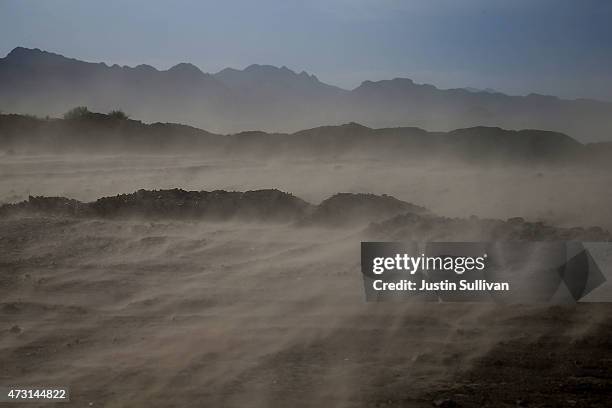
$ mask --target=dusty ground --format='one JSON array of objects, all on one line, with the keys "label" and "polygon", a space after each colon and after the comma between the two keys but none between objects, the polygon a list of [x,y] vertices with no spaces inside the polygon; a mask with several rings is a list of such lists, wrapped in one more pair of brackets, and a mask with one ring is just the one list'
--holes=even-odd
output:
[{"label": "dusty ground", "polygon": [[364,304],[358,263],[359,233],[343,230],[297,229],[283,225],[196,224],[171,222],[94,221],[42,218],[2,220],[0,308],[0,382],[6,384],[69,384],[75,406],[189,406],[431,406],[433,400],[449,398],[464,406],[515,406],[518,399],[533,406],[607,406],[612,392],[612,323],[609,306],[589,306],[557,308],[479,305],[403,304]]},{"label": "dusty ground", "polygon": [[[75,220],[66,218],[21,217],[0,219],[0,384],[70,385],[73,406],[136,407],[288,407],[299,406],[374,407],[488,406],[493,407],[608,407],[612,398],[612,308],[607,305],[583,305],[570,307],[469,305],[465,304],[365,303],[359,265],[360,229],[299,228],[283,224]],[[0,194],[4,200],[17,200],[28,194],[62,195],[86,200],[141,188],[183,187],[196,189],[278,187],[314,201],[339,191],[367,191],[392,194],[443,214],[460,215],[536,216],[538,212],[574,225],[610,225],[605,174],[573,175],[526,169],[503,173],[462,169],[442,172],[349,163],[309,165],[202,163],[194,159],[163,158],[134,160],[125,158],[66,159],[12,158],[0,164]],[[483,180],[492,184],[483,192]]]}]

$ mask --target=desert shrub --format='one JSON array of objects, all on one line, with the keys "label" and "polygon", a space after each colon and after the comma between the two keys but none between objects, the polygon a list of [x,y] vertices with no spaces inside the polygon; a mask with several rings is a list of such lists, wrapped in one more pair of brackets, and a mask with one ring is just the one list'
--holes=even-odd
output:
[{"label": "desert shrub", "polygon": [[70,110],[63,115],[63,119],[69,120],[82,119],[88,117],[90,114],[90,112],[86,106],[79,106]]},{"label": "desert shrub", "polygon": [[127,120],[129,117],[126,113],[121,110],[113,110],[108,113],[108,116],[112,118],[112,119],[121,120]]}]

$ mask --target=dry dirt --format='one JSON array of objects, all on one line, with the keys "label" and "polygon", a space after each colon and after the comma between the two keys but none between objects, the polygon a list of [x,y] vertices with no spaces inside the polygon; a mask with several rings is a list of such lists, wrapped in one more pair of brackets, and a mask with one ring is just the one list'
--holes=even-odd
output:
[{"label": "dry dirt", "polygon": [[[491,407],[608,407],[612,398],[612,309],[610,305],[546,306],[500,306],[484,304],[365,303],[359,265],[359,242],[364,238],[361,228],[316,228],[274,223],[106,220],[19,216],[0,219],[0,385],[62,385],[71,387],[72,402],[61,406],[128,407],[429,407],[434,406]],[[276,187],[315,202],[338,191],[388,193],[445,215],[520,216],[535,218],[540,213],[573,225],[610,225],[605,174],[563,176],[563,171],[515,169],[511,172],[464,170],[438,172],[405,168],[385,169],[382,163],[298,164],[260,163],[198,163],[194,158],[151,158],[131,159],[114,157],[91,159],[11,158],[0,163],[0,195],[7,202],[33,195],[61,195],[84,200],[143,188],[234,189]]]}]

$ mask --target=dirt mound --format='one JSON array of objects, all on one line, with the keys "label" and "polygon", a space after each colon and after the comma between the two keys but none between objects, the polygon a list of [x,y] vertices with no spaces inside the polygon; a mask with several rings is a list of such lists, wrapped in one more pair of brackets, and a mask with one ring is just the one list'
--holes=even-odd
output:
[{"label": "dirt mound", "polygon": [[297,221],[299,225],[318,225],[331,226],[362,225],[376,221],[380,221],[399,214],[427,214],[426,209],[386,195],[339,193],[325,200],[319,206],[314,206],[295,196],[275,189],[240,192],[233,192],[221,190],[211,191],[187,191],[180,189],[169,190],[140,190],[133,193],[101,198],[94,202],[86,203],[61,197],[30,197],[28,201],[15,204],[8,204],[0,207],[0,215],[20,213],[76,216],[119,217],[169,218],[180,219],[205,219],[223,220],[235,217],[266,221],[270,220]]},{"label": "dirt mound", "polygon": [[96,214],[103,216],[139,216],[173,218],[197,218],[226,219],[234,217],[262,220],[290,220],[297,219],[305,214],[312,205],[290,194],[275,189],[240,192],[230,192],[222,190],[210,191],[187,191],[179,189],[170,190],[140,190],[134,193],[102,198],[91,204]]},{"label": "dirt mound", "polygon": [[76,200],[63,197],[56,197],[30,196],[28,200],[13,204],[7,204],[0,206],[0,215],[4,215],[21,213],[36,214],[51,214],[71,216],[82,216],[93,215],[92,211],[88,204]]},{"label": "dirt mound", "polygon": [[483,219],[473,216],[469,218],[450,218],[438,216],[421,207],[386,195],[338,193],[315,206],[291,194],[274,189],[234,192],[222,190],[210,191],[187,191],[180,189],[164,190],[140,190],[133,193],[101,198],[89,204],[62,197],[29,197],[28,201],[0,206],[0,216],[16,214],[111,218],[122,217],[154,219],[217,220],[239,219],[245,220],[294,222],[299,226],[354,227],[369,225],[364,232],[366,236],[381,240],[474,241],[511,240],[532,241],[566,240],[587,241],[612,241],[612,234],[599,227],[584,227],[563,228],[547,225],[542,222],[529,222],[517,217],[506,220],[492,219]]},{"label": "dirt mound", "polygon": [[586,228],[581,227],[567,228],[552,227],[541,222],[528,222],[521,218],[511,218],[505,221],[493,219],[481,219],[477,217],[463,218],[448,218],[429,215],[403,214],[378,223],[373,223],[367,229],[366,234],[379,238],[389,240],[415,240],[438,241],[450,240],[477,241],[494,241],[498,240],[511,241],[543,241],[564,240],[587,241],[612,241],[612,235],[598,226]]},{"label": "dirt mound", "polygon": [[235,217],[243,219],[288,221],[300,219],[311,209],[310,204],[290,194],[273,189],[242,192],[230,192],[222,190],[210,191],[187,191],[179,189],[169,190],[140,190],[134,193],[101,198],[91,203],[83,203],[79,201],[60,197],[30,197],[28,201],[0,206],[0,214],[27,213],[78,216],[168,218],[180,219],[205,219],[223,220]]},{"label": "dirt mound", "polygon": [[385,195],[342,193],[338,193],[320,203],[316,208],[312,214],[303,221],[304,224],[317,224],[331,226],[347,225],[351,223],[357,223],[361,221],[371,222],[384,220],[399,214],[425,214],[428,212],[426,208],[399,200],[391,196]]}]

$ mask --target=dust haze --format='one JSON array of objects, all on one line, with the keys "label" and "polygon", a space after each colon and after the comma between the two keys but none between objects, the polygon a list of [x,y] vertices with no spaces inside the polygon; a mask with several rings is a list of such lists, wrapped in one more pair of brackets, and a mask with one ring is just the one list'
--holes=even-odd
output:
[{"label": "dust haze", "polygon": [[71,155],[4,156],[0,166],[0,203],[24,201],[30,196],[62,196],[85,201],[143,189],[182,188],[188,190],[213,190],[220,189],[240,191],[273,188],[292,193],[314,204],[338,192],[386,194],[427,208],[437,214],[452,217],[468,217],[472,215],[501,219],[519,217],[565,227],[598,225],[607,229],[612,228],[609,206],[612,193],[607,190],[612,178],[607,168],[600,169],[581,166],[514,165],[494,166],[481,166],[435,160],[401,163],[383,158],[319,160],[312,158],[278,160],[237,157],[210,159],[195,155]]},{"label": "dust haze", "polygon": [[[52,213],[11,214],[0,217],[1,311],[4,328],[0,335],[1,382],[70,384],[73,405],[114,406],[265,406],[428,406],[453,402],[466,406],[511,406],[528,397],[536,403],[578,401],[590,392],[587,406],[606,406],[606,387],[593,372],[603,370],[612,327],[607,318],[611,309],[605,305],[555,306],[503,306],[474,304],[365,303],[359,264],[359,242],[370,239],[399,239],[371,217],[358,218],[345,225],[249,220],[181,220],[149,217],[107,218],[68,216]],[[4,203],[17,203],[31,196],[61,196],[86,202],[143,189],[227,190],[243,191],[277,187],[315,205],[339,192],[385,194],[425,208],[439,218],[426,230],[414,230],[409,238],[491,239],[487,236],[471,236],[442,217],[525,218],[527,222],[543,222],[556,228],[597,226],[609,230],[609,172],[602,169],[511,165],[485,166],[439,161],[400,164],[383,158],[326,160],[311,159],[205,158],[197,154],[138,155],[128,154],[90,154],[32,155],[5,154],[0,164],[0,197]]]},{"label": "dust haze", "polygon": [[[612,87],[612,1],[576,1],[370,1],[99,2],[0,0],[0,359],[0,408],[7,389],[69,387],[70,401],[20,401],[24,407],[133,408],[611,408],[612,394]],[[369,249],[382,245],[416,250],[411,272],[443,287],[423,295],[368,286]],[[459,280],[458,291],[446,291],[447,277]],[[406,277],[385,265],[385,278]]]}]

